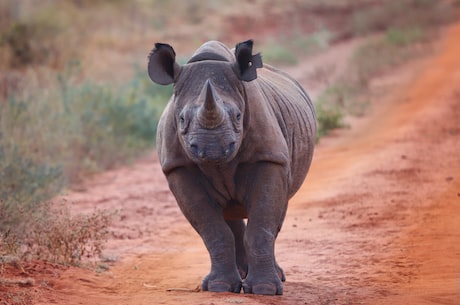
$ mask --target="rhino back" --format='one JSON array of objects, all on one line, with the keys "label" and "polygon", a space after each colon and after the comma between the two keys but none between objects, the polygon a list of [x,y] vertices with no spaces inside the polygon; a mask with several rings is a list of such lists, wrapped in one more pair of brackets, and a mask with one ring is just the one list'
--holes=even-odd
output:
[{"label": "rhino back", "polygon": [[259,69],[257,85],[263,96],[263,100],[269,108],[276,120],[276,122],[287,146],[289,161],[288,167],[289,183],[289,197],[292,197],[302,184],[306,176],[312,160],[316,135],[316,119],[314,107],[311,100],[300,84],[287,74],[277,69],[265,64],[263,69]]}]

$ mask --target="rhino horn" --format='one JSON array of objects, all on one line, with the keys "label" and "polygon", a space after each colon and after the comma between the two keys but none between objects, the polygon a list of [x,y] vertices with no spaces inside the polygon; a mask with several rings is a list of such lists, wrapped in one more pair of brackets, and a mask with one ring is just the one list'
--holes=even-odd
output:
[{"label": "rhino horn", "polygon": [[222,123],[225,117],[224,112],[222,108],[217,101],[217,100],[214,88],[209,79],[206,82],[200,95],[200,101],[205,101],[201,105],[198,111],[198,118],[201,125],[206,128],[211,129],[216,127]]}]

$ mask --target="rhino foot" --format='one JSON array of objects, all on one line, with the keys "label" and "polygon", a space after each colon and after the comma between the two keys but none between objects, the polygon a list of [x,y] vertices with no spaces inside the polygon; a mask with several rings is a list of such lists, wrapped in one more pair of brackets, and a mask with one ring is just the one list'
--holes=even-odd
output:
[{"label": "rhino foot", "polygon": [[283,270],[275,261],[275,266],[278,276],[281,280],[283,282],[287,281],[286,280],[286,278]]},{"label": "rhino foot", "polygon": [[258,281],[253,283],[250,279],[246,279],[243,285],[244,294],[245,293],[251,294],[266,295],[282,295],[283,293],[283,286],[278,277],[277,279],[271,282],[270,281],[264,282]]},{"label": "rhino foot", "polygon": [[209,276],[206,276],[202,283],[202,290],[204,291],[219,292],[227,292],[240,293],[242,286],[242,282],[240,278],[234,279],[230,279],[214,278],[213,279],[211,275],[207,275]]}]

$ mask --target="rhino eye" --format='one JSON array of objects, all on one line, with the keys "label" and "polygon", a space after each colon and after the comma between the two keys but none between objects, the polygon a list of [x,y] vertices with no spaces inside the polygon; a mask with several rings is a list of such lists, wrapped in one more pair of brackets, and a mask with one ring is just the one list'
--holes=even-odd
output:
[{"label": "rhino eye", "polygon": [[237,113],[239,114],[236,114],[236,118],[238,122],[239,121],[241,120],[241,113]]},{"label": "rhino eye", "polygon": [[187,120],[186,119],[184,115],[180,115],[179,118],[179,128],[181,133],[183,134],[187,133],[189,125],[189,121]]}]

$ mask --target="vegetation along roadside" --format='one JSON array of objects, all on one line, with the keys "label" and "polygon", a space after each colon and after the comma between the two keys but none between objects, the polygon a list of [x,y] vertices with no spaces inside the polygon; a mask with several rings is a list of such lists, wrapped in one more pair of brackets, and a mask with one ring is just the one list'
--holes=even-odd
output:
[{"label": "vegetation along roadside", "polygon": [[[242,18],[227,1],[217,1],[208,7],[201,7],[204,3],[192,1],[177,14],[189,15],[183,22],[188,27],[171,27],[170,21],[153,15],[167,10],[171,3],[163,1],[137,1],[128,9],[123,1],[95,1],[49,1],[31,9],[13,0],[0,3],[0,173],[0,256],[12,255],[25,259],[38,258],[66,264],[78,264],[86,257],[97,257],[101,252],[110,224],[110,213],[96,210],[93,215],[70,215],[65,203],[50,204],[49,199],[87,175],[132,161],[153,146],[158,117],[172,92],[170,87],[153,86],[147,78],[142,65],[147,54],[137,54],[147,37],[174,38],[171,28],[176,30],[183,45],[193,45],[197,43],[187,29],[209,28],[200,16],[203,10],[216,11],[215,5],[229,6],[229,11],[222,13],[222,23],[216,23],[212,37],[198,37],[202,39],[237,39],[238,28],[228,32],[226,21]],[[354,53],[346,73],[328,86],[316,102],[320,138],[333,129],[344,125],[344,115],[362,113],[369,101],[370,80],[396,65],[403,63],[424,50],[420,45],[427,43],[439,27],[453,18],[451,7],[459,1],[370,1],[360,0],[361,6],[345,2],[309,0],[296,9],[299,14],[315,15],[318,24],[314,27],[303,24],[301,15],[294,15],[288,23],[277,25],[284,34],[270,33],[269,37],[262,36],[260,40],[265,61],[275,65],[291,65],[310,55],[323,51],[339,40],[370,36]],[[130,62],[114,69],[112,63],[129,56],[144,59],[138,63]],[[114,16],[122,17],[127,13],[130,23],[114,22]],[[261,9],[267,9],[267,1],[247,5],[261,5]],[[292,13],[288,5],[276,12]],[[269,32],[268,21],[257,19],[261,24],[266,23]],[[108,62],[100,68],[98,62]]]}]

